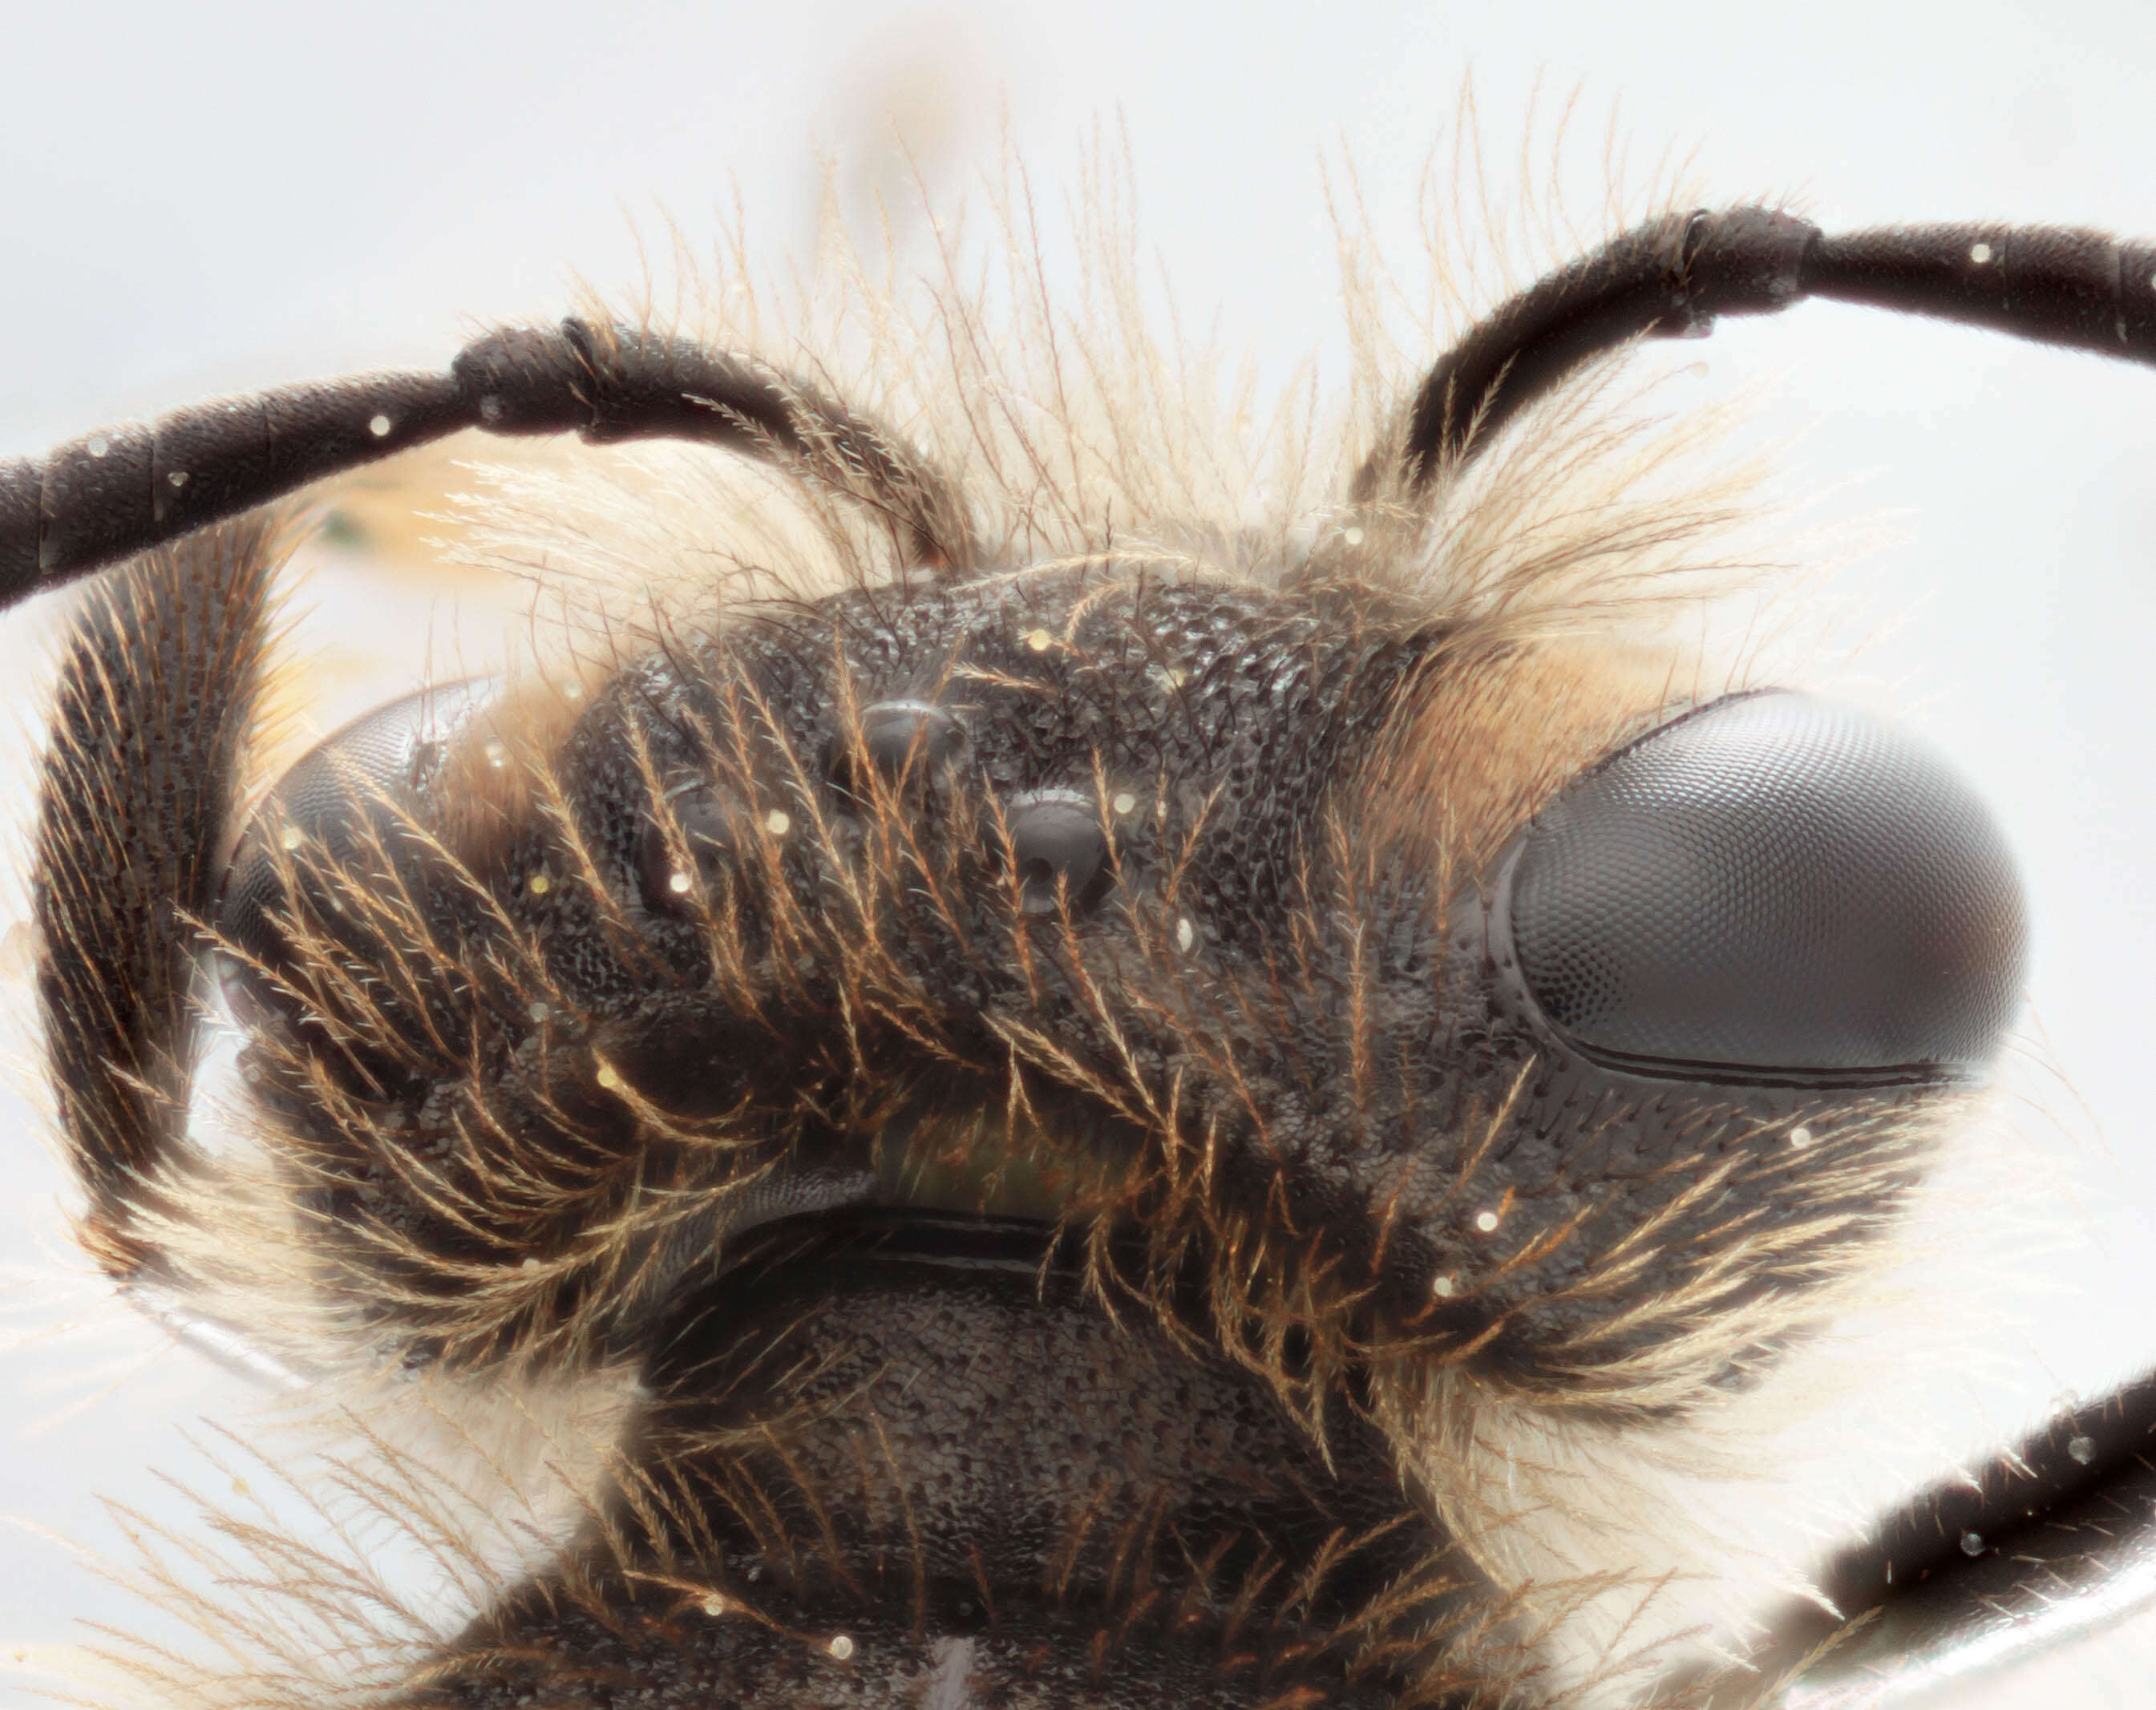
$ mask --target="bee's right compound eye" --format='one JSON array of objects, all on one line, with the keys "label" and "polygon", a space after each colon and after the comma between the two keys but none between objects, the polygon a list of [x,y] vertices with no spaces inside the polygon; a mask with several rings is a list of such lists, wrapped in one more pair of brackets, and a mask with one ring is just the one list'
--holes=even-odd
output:
[{"label": "bee's right compound eye", "polygon": [[1926,747],[1857,712],[1794,693],[1732,696],[1661,727],[1573,783],[1528,829],[1499,893],[1521,976],[1548,1024],[1592,1058],[1636,1072],[1707,1081],[1784,1079],[1820,1086],[1974,1071],[1990,1060],[2018,1005],[2025,960],[2025,911],[2017,874],[1998,826],[1969,787]]},{"label": "bee's right compound eye", "polygon": [[377,708],[341,728],[294,763],[263,801],[244,834],[220,902],[218,931],[242,955],[271,966],[284,954],[277,919],[294,901],[285,894],[287,879],[297,868],[371,870],[403,853],[402,816],[410,814],[428,788],[453,737],[495,692],[490,680],[476,680],[426,689]]}]

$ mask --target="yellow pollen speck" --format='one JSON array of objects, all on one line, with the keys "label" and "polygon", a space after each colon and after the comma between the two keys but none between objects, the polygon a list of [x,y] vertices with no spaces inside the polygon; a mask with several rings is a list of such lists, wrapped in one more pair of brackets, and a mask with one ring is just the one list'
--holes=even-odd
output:
[{"label": "yellow pollen speck", "polygon": [[1499,1227],[1500,1217],[1496,1211],[1486,1210],[1477,1214],[1475,1220],[1476,1228],[1484,1233],[1492,1233]]},{"label": "yellow pollen speck", "polygon": [[790,829],[792,822],[789,815],[782,809],[773,809],[767,814],[764,824],[770,834],[775,836],[784,836]]},{"label": "yellow pollen speck", "polygon": [[1024,639],[1027,647],[1037,653],[1046,652],[1053,644],[1053,638],[1047,630],[1036,628],[1027,634]]},{"label": "yellow pollen speck", "polygon": [[621,1076],[610,1063],[601,1060],[598,1067],[596,1076],[597,1082],[603,1088],[611,1091],[619,1091],[624,1084]]},{"label": "yellow pollen speck", "polygon": [[1440,1299],[1450,1299],[1454,1297],[1456,1292],[1456,1282],[1450,1275],[1441,1275],[1435,1278],[1431,1286],[1433,1296]]},{"label": "yellow pollen speck", "polygon": [[1127,814],[1134,809],[1137,804],[1136,796],[1129,792],[1120,792],[1114,796],[1112,803],[1113,811],[1119,815]]},{"label": "yellow pollen speck", "polygon": [[720,1594],[711,1592],[701,1600],[701,1608],[706,1615],[714,1617],[724,1616],[728,1611],[727,1600]]},{"label": "yellow pollen speck", "polygon": [[526,1274],[536,1273],[542,1267],[539,1260],[533,1256],[526,1256],[520,1263],[520,1271]]},{"label": "yellow pollen speck", "polygon": [[834,1636],[829,1641],[827,1647],[829,1655],[837,1661],[844,1661],[848,1660],[854,1655],[855,1645],[851,1638],[842,1633]]},{"label": "yellow pollen speck", "polygon": [[281,848],[287,852],[296,851],[303,842],[302,834],[296,827],[286,826],[280,834],[279,841]]},{"label": "yellow pollen speck", "polygon": [[527,881],[527,889],[533,896],[546,896],[552,888],[551,877],[543,870],[532,874]]}]

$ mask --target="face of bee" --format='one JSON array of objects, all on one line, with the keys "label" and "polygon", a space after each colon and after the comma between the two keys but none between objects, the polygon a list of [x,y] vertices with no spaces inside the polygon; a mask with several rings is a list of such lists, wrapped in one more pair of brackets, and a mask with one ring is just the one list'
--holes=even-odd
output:
[{"label": "face of bee", "polygon": [[[1625,528],[1461,484],[1409,516],[1378,504],[1247,534],[1085,470],[1057,492],[1042,446],[1003,421],[1035,470],[988,470],[987,552],[962,562],[831,521],[855,475],[806,458],[811,523],[846,574],[769,574],[753,593],[588,626],[531,670],[444,678],[264,765],[275,555],[259,528],[228,524],[126,567],[90,597],[69,645],[46,766],[40,868],[41,994],[94,1254],[190,1333],[233,1333],[324,1388],[393,1372],[429,1393],[625,1373],[636,1387],[579,1526],[398,1665],[419,1701],[588,1702],[627,1683],[670,1705],[719,1680],[772,1702],[1003,1692],[1043,1703],[1407,1702],[1630,1692],[1661,1659],[1600,1670],[1552,1660],[1599,1569],[1538,1531],[1531,1459],[1554,1443],[1669,1442],[1770,1381],[1858,1286],[1996,1051],[2021,988],[2022,899],[2000,835],[1953,771],[1897,729],[1772,683],[1733,694],[1603,583],[1489,547],[1567,520],[1556,562],[1625,557]],[[241,1024],[237,1148],[193,1153],[177,1132],[202,982]],[[1557,410],[1517,436],[1512,475],[1577,424]],[[696,551],[737,556],[728,516],[693,524]]]},{"label": "face of bee", "polygon": [[[320,1331],[419,1377],[634,1368],[649,1398],[625,1435],[606,1519],[428,1666],[472,1702],[716,1671],[779,1702],[830,1677],[906,1690],[943,1676],[1075,1704],[1142,1702],[1168,1683],[1239,1704],[1287,1690],[1358,1703],[1532,1686],[1548,1669],[1477,1481],[1417,1457],[1461,1417],[1461,1398],[1649,1431],[1758,1381],[1861,1268],[2013,1014],[2023,954],[2019,888],[1995,829],[1964,784],[1911,741],[1831,705],[1774,691],[1678,704],[1635,650],[1409,598],[1348,544],[1265,578],[1116,557],[753,602],[577,676],[454,683],[380,706],[285,768],[227,836],[213,810],[253,711],[273,562],[261,529],[240,526],[137,562],[92,595],[60,690],[44,825],[43,990],[65,1118],[99,1171],[88,1240],[134,1286],[181,1298],[230,1297],[254,1265],[303,1279]],[[184,1067],[152,1048],[113,1076],[115,994],[176,1014],[190,996],[141,870],[213,914],[262,1173],[165,1163],[143,1081]],[[184,728],[177,799],[143,742]],[[213,677],[233,688],[217,720],[179,720]]]},{"label": "face of bee", "polygon": [[[1982,1071],[2018,999],[2023,943],[2017,881],[1995,829],[1963,784],[1908,741],[1822,702],[1767,693],[1681,711],[1633,704],[1593,650],[1518,648],[1344,581],[1263,592],[1143,565],[1094,564],[756,611],[639,660],[575,700],[466,685],[382,708],[300,760],[254,812],[220,909],[228,989],[263,1032],[244,1065],[274,1110],[363,1298],[385,1266],[402,1279],[388,1325],[414,1362],[634,1350],[691,1254],[797,1205],[860,1201],[1137,1220],[1169,1253],[1187,1240],[1276,1243],[1338,1279],[1300,1308],[1358,1346],[1406,1344],[1518,1384],[1642,1412],[1738,1381],[1789,1327],[1743,1310],[1849,1262],[1920,1163],[1929,1109]],[[504,1200],[475,1132],[523,1136],[544,1182]],[[686,1198],[644,1227],[629,1199],[660,1182]],[[639,1163],[619,1182],[587,1183],[590,1149]]]}]

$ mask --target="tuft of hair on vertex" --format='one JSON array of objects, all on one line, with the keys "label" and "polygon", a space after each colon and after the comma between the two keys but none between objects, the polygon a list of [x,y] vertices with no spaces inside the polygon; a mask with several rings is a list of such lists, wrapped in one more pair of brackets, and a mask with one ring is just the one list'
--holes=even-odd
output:
[{"label": "tuft of hair on vertex", "polygon": [[[925,264],[856,247],[842,219],[825,218],[814,264],[790,276],[757,263],[738,229],[707,257],[675,237],[673,304],[585,302],[587,319],[738,352],[834,397],[906,440],[963,496],[984,572],[1124,562],[1193,577],[1382,589],[1436,619],[1522,637],[1686,612],[1754,576],[1762,554],[1750,534],[1759,464],[1731,450],[1732,410],[1675,407],[1666,379],[1622,376],[1625,352],[1594,365],[1523,416],[1472,465],[1411,494],[1394,480],[1358,501],[1355,475],[1398,439],[1399,412],[1466,306],[1491,306],[1473,281],[1515,245],[1492,216],[1430,233],[1419,294],[1382,268],[1360,208],[1334,200],[1347,314],[1347,373],[1329,377],[1312,356],[1265,391],[1250,362],[1188,336],[1173,300],[1139,271],[1133,167],[1126,150],[1097,136],[1086,157],[1068,232],[1047,229],[1024,164],[1009,153],[970,198],[922,210],[934,250]],[[668,624],[707,629],[732,606],[811,600],[844,586],[898,586],[929,573],[898,557],[873,506],[824,466],[764,465],[690,445],[647,444],[485,457],[454,501],[454,556],[531,579],[583,628],[639,637]],[[1563,235],[1582,242],[1678,200],[1673,187],[1608,206],[1599,223],[1565,222]],[[1070,251],[1085,259],[1075,285],[1054,280],[1048,256]],[[1561,238],[1543,211],[1543,246],[1554,259]]]}]

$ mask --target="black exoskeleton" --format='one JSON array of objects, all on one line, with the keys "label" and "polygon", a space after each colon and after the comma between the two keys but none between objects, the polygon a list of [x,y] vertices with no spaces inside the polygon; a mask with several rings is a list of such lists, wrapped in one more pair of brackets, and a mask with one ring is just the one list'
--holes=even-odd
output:
[{"label": "black exoskeleton", "polygon": [[[1440,598],[1399,573],[1437,506],[1594,357],[1817,295],[1958,319],[2139,361],[2156,361],[2156,250],[2082,233],[1958,225],[1831,239],[1772,208],[1670,214],[1553,274],[1471,328],[1353,468],[1348,504],[1289,555],[1176,553],[1101,527],[1055,553],[968,488],[963,462],[750,357],[582,320],[478,339],[442,375],[382,374],[201,406],[0,468],[0,598],[95,571],[64,657],[40,804],[38,913],[47,1053],[96,1258],[142,1299],[236,1328],[274,1278],[298,1377],[353,1368],[495,1382],[634,1370],[639,1398],[603,1491],[564,1551],[392,1684],[408,1705],[934,1704],[1492,1705],[1577,1690],[1545,1651],[1552,1612],[1482,1472],[1480,1410],[1649,1431],[1754,1383],[1859,1275],[2014,1019],[2026,953],[2019,880],[1988,814],[1936,757],[1864,716],[1781,691],[1691,698],[1606,637],[1529,624],[1502,601]],[[703,440],[771,462],[890,547],[883,571],[614,636],[571,671],[444,685],[377,709],[249,793],[271,635],[275,531],[253,512],[304,484],[459,429]],[[1995,1517],[1935,1493],[1871,1556],[1850,1556],[1835,1595],[1851,1615],[1926,1572],[1949,1617],[1907,1616],[1917,1649],[1967,1613],[1943,1538],[1990,1535]],[[240,1027],[249,1148],[200,1149],[187,1126],[209,973]],[[2080,1502],[2133,1462],[2156,1410],[2137,1389],[2038,1503]]]}]

